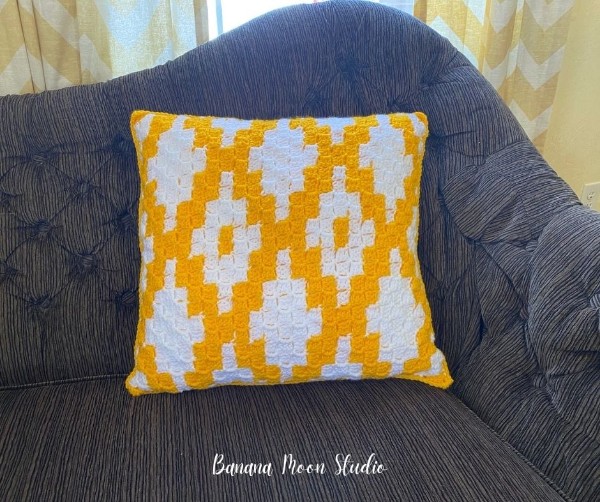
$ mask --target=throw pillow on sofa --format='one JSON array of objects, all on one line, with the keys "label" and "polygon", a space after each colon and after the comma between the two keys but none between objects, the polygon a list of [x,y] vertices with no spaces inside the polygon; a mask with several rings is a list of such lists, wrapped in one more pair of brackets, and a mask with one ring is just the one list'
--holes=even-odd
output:
[{"label": "throw pillow on sofa", "polygon": [[134,112],[131,121],[141,178],[139,233],[142,261],[140,283],[140,312],[135,349],[135,366],[125,385],[132,394],[181,391],[222,385],[298,383],[319,380],[401,377],[445,388],[452,383],[443,354],[435,346],[431,317],[417,258],[418,208],[421,167],[428,130],[423,113],[318,119],[242,120],[231,118],[199,117],[142,111]]}]

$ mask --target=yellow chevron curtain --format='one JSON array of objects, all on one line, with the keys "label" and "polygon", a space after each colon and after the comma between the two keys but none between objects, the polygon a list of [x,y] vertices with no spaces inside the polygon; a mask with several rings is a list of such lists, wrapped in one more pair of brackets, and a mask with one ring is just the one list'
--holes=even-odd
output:
[{"label": "yellow chevron curtain", "polygon": [[575,0],[415,0],[415,15],[449,39],[483,74],[494,86],[508,105],[538,149],[542,152],[545,140],[567,38],[570,14]]},{"label": "yellow chevron curtain", "polygon": [[36,92],[77,84],[98,82],[164,62],[180,55],[208,39],[206,0],[0,0],[0,95]]}]

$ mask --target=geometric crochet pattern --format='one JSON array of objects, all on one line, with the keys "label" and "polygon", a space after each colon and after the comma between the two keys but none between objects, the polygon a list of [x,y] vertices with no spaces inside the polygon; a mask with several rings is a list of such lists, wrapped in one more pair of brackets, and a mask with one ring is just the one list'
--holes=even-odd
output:
[{"label": "geometric crochet pattern", "polygon": [[343,118],[305,118],[266,120],[202,117],[139,111],[133,113],[131,123],[141,178],[139,236],[142,258],[140,285],[140,311],[135,350],[135,366],[125,383],[132,395],[200,389],[221,385],[277,384],[339,379],[408,378],[446,389],[452,382],[443,354],[435,346],[431,317],[417,257],[418,209],[421,170],[428,124],[422,113]]}]

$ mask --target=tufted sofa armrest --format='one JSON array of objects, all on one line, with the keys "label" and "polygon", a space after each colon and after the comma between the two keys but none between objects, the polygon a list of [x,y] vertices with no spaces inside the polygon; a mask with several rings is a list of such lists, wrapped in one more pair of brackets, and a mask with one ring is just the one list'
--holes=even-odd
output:
[{"label": "tufted sofa armrest", "polygon": [[527,345],[535,357],[541,370],[540,386],[547,393],[548,401],[562,419],[586,433],[587,440],[595,447],[600,464],[600,213],[581,206],[576,206],[557,216],[545,229],[540,238],[538,246],[532,258],[532,273],[530,291],[530,313],[527,336]]},{"label": "tufted sofa armrest", "polygon": [[600,215],[581,206],[575,196],[528,142],[517,142],[489,155],[482,164],[472,165],[451,178],[442,188],[443,199],[453,223],[466,241],[472,261],[463,278],[476,292],[476,308],[479,325],[478,336],[456,370],[453,392],[460,397],[500,434],[577,499],[594,500],[600,495],[600,336]]},{"label": "tufted sofa armrest", "polygon": [[[539,392],[536,410],[531,409],[531,433],[536,433],[549,445],[553,445],[552,450],[545,452],[546,458],[542,460],[539,450],[531,444],[525,448],[525,454],[533,458],[537,457],[546,470],[558,459],[570,466],[570,470],[564,470],[556,482],[577,492],[581,500],[598,500],[600,496],[600,213],[581,206],[575,206],[561,213],[548,224],[540,236],[538,245],[531,259],[531,279],[529,297],[529,318],[525,335],[526,347],[540,367],[532,379]],[[509,440],[516,436],[513,432],[508,435]]]}]

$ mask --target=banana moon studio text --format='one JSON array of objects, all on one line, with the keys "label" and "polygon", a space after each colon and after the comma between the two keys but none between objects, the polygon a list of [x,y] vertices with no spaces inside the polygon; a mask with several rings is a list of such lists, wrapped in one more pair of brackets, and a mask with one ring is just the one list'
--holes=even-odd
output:
[{"label": "banana moon studio text", "polygon": [[366,475],[374,475],[381,474],[388,470],[376,457],[374,452],[365,460],[355,459],[349,454],[336,454],[331,465],[333,468],[328,467],[325,462],[317,462],[307,463],[299,461],[291,454],[285,454],[280,465],[276,465],[272,462],[260,463],[243,463],[229,462],[223,454],[217,453],[214,458],[212,468],[212,475],[247,476],[257,476],[262,475],[271,476],[275,474],[286,475],[322,475],[332,471],[335,476]]}]

